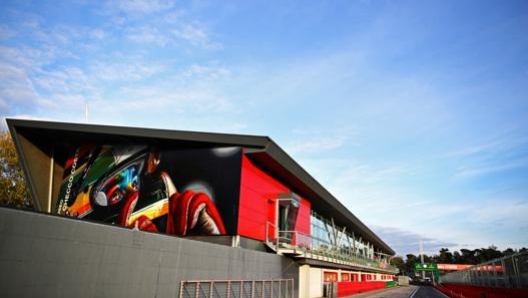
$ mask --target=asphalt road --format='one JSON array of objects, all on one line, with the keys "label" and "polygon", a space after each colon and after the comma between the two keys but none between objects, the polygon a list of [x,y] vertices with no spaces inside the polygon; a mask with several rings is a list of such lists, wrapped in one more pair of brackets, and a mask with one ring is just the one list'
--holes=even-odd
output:
[{"label": "asphalt road", "polygon": [[347,298],[410,298],[446,298],[446,296],[431,286],[419,286],[409,285],[411,286],[399,287],[393,288],[359,294],[345,297]]},{"label": "asphalt road", "polygon": [[418,291],[408,298],[447,298],[449,297],[445,295],[431,286],[419,286],[419,287]]}]

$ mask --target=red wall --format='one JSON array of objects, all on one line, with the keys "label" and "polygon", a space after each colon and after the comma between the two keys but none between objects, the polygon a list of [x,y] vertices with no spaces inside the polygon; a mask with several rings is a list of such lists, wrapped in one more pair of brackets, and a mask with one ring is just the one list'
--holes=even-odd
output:
[{"label": "red wall", "polygon": [[308,235],[311,235],[311,223],[310,218],[311,206],[310,202],[302,198],[301,199],[301,204],[299,210],[296,224],[295,229],[295,231]]},{"label": "red wall", "polygon": [[361,282],[338,282],[337,285],[338,289],[337,290],[337,296],[340,297],[366,292],[385,288],[386,286],[385,282],[377,281],[367,282],[366,280]]},{"label": "red wall", "polygon": [[443,284],[443,286],[437,286],[436,288],[446,294],[453,298],[478,298],[482,297],[493,298],[524,298],[528,297],[528,289],[512,289],[504,287],[497,287],[475,286],[471,285],[449,284]]},{"label": "red wall", "polygon": [[[238,231],[238,235],[263,241],[266,241],[266,224],[268,221],[275,224],[276,218],[275,211],[276,205],[275,201],[279,193],[287,193],[291,191],[284,185],[276,180],[253,164],[246,156],[242,156],[242,163],[241,184],[239,206]],[[301,197],[301,204],[298,215],[295,230],[310,235],[310,203]]]}]

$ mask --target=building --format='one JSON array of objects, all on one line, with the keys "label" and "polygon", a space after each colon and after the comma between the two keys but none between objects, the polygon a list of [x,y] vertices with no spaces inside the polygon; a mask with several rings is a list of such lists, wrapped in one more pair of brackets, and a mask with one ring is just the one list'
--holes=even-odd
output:
[{"label": "building", "polygon": [[388,264],[394,251],[355,216],[268,137],[164,130],[7,119],[38,213],[0,209],[3,228],[0,235],[7,240],[0,267],[15,269],[4,273],[0,287],[13,296],[31,296],[35,291],[44,296],[64,296],[68,295],[96,297],[175,297],[191,286],[212,288],[211,281],[221,281],[247,291],[243,283],[253,282],[252,291],[264,290],[267,281],[279,280],[296,297],[322,297],[330,288],[327,283],[337,282],[337,293],[347,293],[346,288],[378,288],[392,280],[397,270]]}]

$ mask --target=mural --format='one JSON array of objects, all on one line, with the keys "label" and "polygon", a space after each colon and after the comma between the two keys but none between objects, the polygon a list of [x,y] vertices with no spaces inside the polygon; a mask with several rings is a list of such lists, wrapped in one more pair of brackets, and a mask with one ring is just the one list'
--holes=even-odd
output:
[{"label": "mural", "polygon": [[176,150],[144,145],[83,145],[71,150],[66,159],[65,170],[56,206],[56,212],[62,215],[99,221],[150,231],[182,236],[191,235],[212,235],[233,234],[236,230],[236,215],[239,197],[242,150],[238,147]]}]

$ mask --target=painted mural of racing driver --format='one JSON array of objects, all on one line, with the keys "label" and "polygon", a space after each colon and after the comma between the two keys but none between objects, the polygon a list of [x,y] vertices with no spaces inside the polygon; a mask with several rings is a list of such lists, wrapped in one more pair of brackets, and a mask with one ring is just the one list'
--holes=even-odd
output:
[{"label": "painted mural of racing driver", "polygon": [[[158,232],[160,229],[157,225],[153,223],[153,219],[163,213],[167,213],[165,232],[172,235],[204,235],[225,234],[226,231],[219,213],[215,205],[207,194],[191,190],[187,190],[182,193],[177,192],[176,188],[173,183],[169,175],[164,171],[157,169],[161,159],[161,153],[154,148],[149,151],[148,156],[141,179],[141,185],[138,191],[132,193],[127,199],[121,212],[119,219],[119,225],[136,227],[141,230],[145,230],[154,232]],[[143,212],[141,201],[152,202],[159,202],[164,197],[168,197],[168,210],[164,210],[160,212],[148,213],[149,206]]]},{"label": "painted mural of racing driver", "polygon": [[190,190],[179,193],[176,188],[168,173],[159,169],[161,157],[161,152],[154,148],[149,150],[143,146],[86,146],[77,150],[73,158],[67,162],[61,197],[58,203],[57,212],[69,216],[100,220],[143,230],[183,236],[190,235],[204,235],[225,234],[226,230],[215,204],[207,194]]}]

